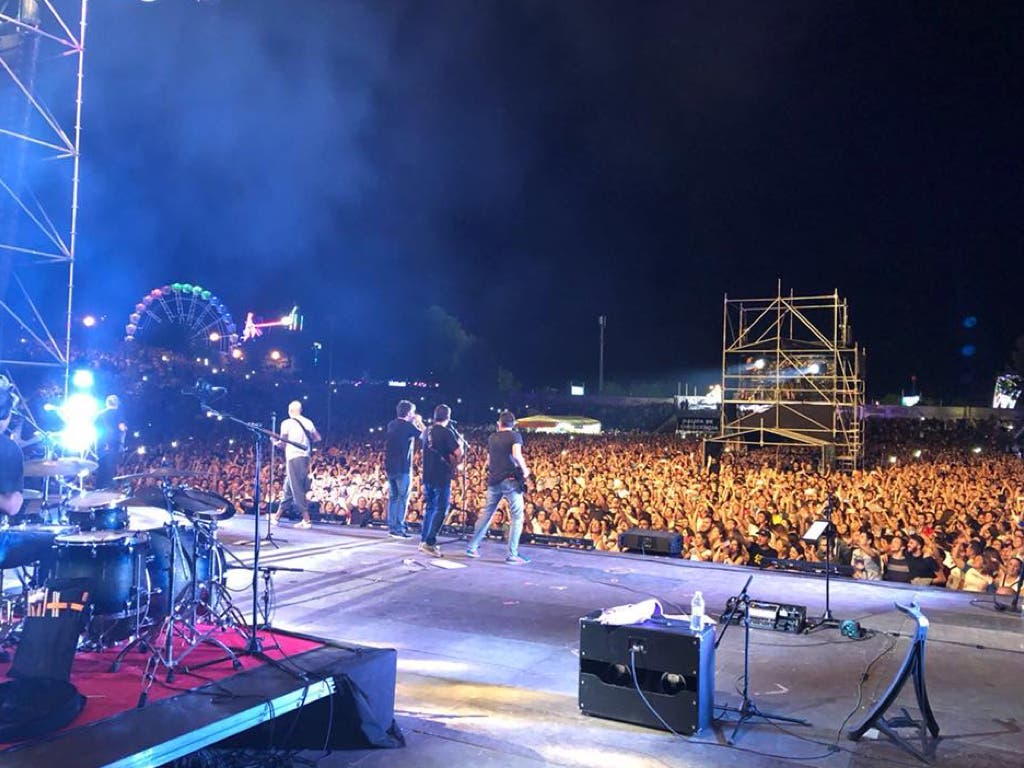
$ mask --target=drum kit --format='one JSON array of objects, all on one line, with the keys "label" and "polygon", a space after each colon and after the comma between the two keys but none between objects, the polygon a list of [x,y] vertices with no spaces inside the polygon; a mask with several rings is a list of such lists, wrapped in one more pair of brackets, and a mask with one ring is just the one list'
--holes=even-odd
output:
[{"label": "drum kit", "polygon": [[[139,488],[133,496],[110,488],[84,492],[62,478],[82,478],[97,467],[96,463],[75,457],[26,462],[25,477],[44,478],[48,487],[55,478],[62,492],[55,496],[29,489],[24,492],[25,509],[44,522],[0,527],[0,596],[4,569],[17,569],[22,583],[21,596],[5,607],[5,616],[24,616],[33,591],[81,587],[89,594],[79,650],[102,650],[126,642],[114,664],[114,669],[133,647],[151,653],[151,666],[165,665],[172,676],[176,664],[190,651],[174,651],[172,639],[186,637],[192,648],[204,641],[219,646],[237,666],[237,657],[211,634],[217,630],[245,622],[231,604],[226,585],[226,551],[218,540],[217,525],[235,514],[234,506],[224,497],[175,483],[204,476],[197,472],[167,467],[115,478],[115,482],[158,481]],[[7,642],[18,632],[17,618],[0,623],[0,644]]]}]

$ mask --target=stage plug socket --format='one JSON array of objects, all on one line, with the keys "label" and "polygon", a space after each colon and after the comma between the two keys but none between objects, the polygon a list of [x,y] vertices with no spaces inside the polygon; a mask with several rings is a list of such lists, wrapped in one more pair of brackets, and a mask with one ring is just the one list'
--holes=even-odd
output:
[{"label": "stage plug socket", "polygon": [[647,653],[644,641],[641,639],[634,639],[632,638],[628,640],[628,647],[631,654],[640,655]]}]

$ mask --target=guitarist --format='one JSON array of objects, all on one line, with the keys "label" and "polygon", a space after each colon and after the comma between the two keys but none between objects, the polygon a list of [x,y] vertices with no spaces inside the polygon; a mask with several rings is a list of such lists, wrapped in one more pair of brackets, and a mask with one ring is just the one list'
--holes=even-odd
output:
[{"label": "guitarist", "polygon": [[423,431],[423,479],[424,513],[420,546],[420,550],[434,557],[442,557],[441,549],[435,540],[447,514],[451,498],[451,485],[457,465],[464,454],[460,444],[451,427],[451,407],[441,403],[434,408],[432,425]]},{"label": "guitarist", "polygon": [[518,554],[518,546],[524,523],[524,483],[530,474],[523,453],[523,440],[521,434],[514,429],[516,421],[513,414],[506,410],[499,414],[496,432],[488,439],[488,484],[486,504],[481,518],[466,551],[467,556],[473,558],[479,557],[478,547],[486,535],[498,504],[502,498],[508,499],[511,521],[505,563],[510,564],[524,564],[530,561]]}]

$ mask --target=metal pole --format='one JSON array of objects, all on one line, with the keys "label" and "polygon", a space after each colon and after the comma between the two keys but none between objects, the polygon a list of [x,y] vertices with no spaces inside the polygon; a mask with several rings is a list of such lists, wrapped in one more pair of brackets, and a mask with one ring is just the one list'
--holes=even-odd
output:
[{"label": "metal pole", "polygon": [[606,316],[602,314],[599,318],[600,335],[599,352],[599,371],[598,392],[600,395],[603,391],[604,381],[604,350],[605,338]]}]

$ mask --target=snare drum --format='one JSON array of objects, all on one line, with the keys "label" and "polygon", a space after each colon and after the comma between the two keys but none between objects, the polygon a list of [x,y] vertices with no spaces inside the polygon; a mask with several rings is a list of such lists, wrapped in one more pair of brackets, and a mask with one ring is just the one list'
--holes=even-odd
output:
[{"label": "snare drum", "polygon": [[113,531],[125,529],[128,525],[128,514],[125,504],[128,497],[116,491],[100,490],[86,493],[67,502],[67,515],[69,524],[77,525],[82,531]]},{"label": "snare drum", "polygon": [[74,534],[60,535],[55,538],[56,559],[54,571],[55,580],[84,579],[88,581],[93,614],[116,618],[122,618],[139,615],[148,603],[148,580],[145,565],[148,550],[149,534],[145,532],[119,531],[90,531]]}]

